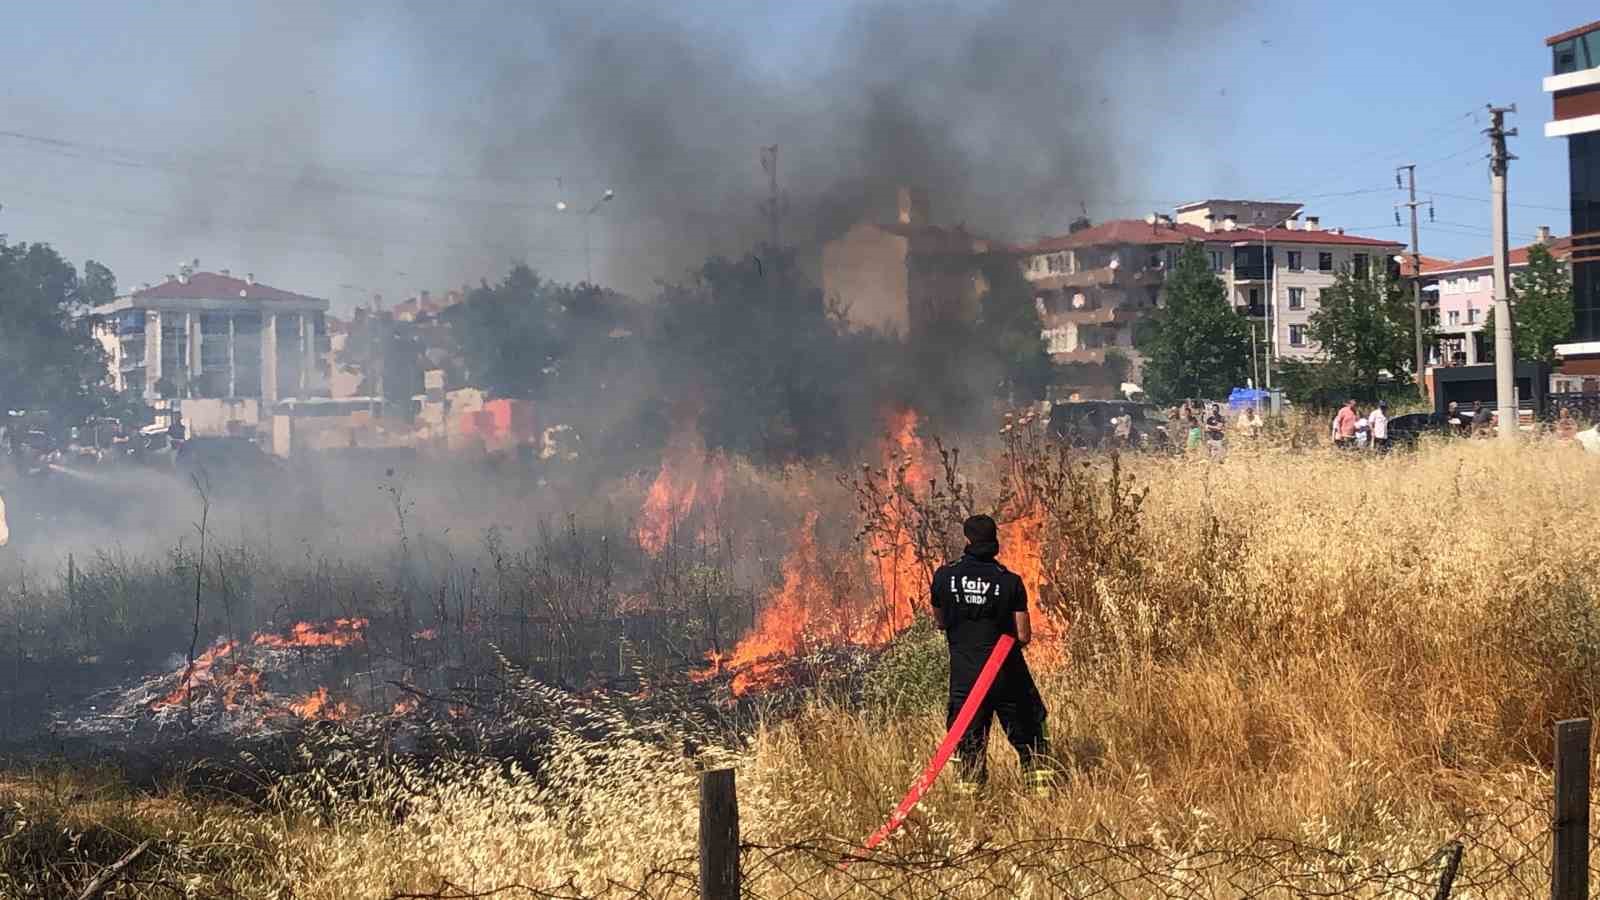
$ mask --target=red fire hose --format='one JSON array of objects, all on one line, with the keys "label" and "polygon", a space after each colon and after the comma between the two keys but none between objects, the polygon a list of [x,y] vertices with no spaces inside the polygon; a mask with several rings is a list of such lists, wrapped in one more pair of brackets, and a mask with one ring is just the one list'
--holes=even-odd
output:
[{"label": "red fire hose", "polygon": [[[871,851],[904,822],[909,813],[935,781],[970,725],[993,683],[1001,666],[1014,644],[1014,637],[1002,634],[986,661],[972,689],[933,757],[884,825],[864,842],[862,851]],[[853,856],[840,863],[841,868],[846,867],[859,856]]]}]

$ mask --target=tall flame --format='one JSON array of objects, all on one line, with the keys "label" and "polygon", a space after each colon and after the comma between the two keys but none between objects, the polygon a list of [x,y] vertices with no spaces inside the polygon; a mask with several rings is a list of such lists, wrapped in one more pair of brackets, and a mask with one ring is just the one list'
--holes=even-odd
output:
[{"label": "tall flame", "polygon": [[658,556],[670,542],[676,528],[698,513],[702,520],[697,536],[703,542],[711,536],[711,519],[720,508],[725,486],[726,462],[721,455],[709,453],[698,427],[699,410],[686,403],[675,412],[672,433],[663,452],[661,468],[649,489],[640,512],[636,533],[639,544],[650,556]]},{"label": "tall flame", "polygon": [[1045,583],[1043,552],[1044,516],[1037,510],[1030,510],[998,526],[1001,549],[999,561],[1022,579],[1029,598],[1030,621],[1035,637],[1029,648],[1030,657],[1042,661],[1054,660],[1061,649],[1060,640],[1065,634],[1064,624],[1055,616],[1045,612],[1042,605]]},{"label": "tall flame", "polygon": [[767,682],[768,675],[788,658],[803,655],[812,647],[847,644],[882,645],[913,623],[919,600],[926,593],[928,574],[916,559],[907,507],[898,489],[916,489],[927,481],[923,442],[917,435],[919,420],[914,410],[892,413],[880,453],[889,484],[879,510],[881,527],[868,533],[864,553],[866,568],[874,576],[876,590],[861,591],[850,586],[835,591],[832,574],[820,560],[816,540],[817,511],[809,511],[782,566],[783,583],[770,595],[753,628],[726,657],[714,659],[714,671],[727,667],[735,672],[731,687],[737,696]]},{"label": "tall flame", "polygon": [[917,490],[927,481],[923,444],[916,432],[920,420],[914,411],[906,410],[890,414],[887,438],[882,445],[883,467],[888,476],[887,495],[879,507],[881,528],[867,534],[867,563],[874,573],[881,593],[880,611],[871,634],[871,644],[884,644],[913,623],[918,600],[926,595],[930,575],[916,558],[911,525],[900,489]]}]

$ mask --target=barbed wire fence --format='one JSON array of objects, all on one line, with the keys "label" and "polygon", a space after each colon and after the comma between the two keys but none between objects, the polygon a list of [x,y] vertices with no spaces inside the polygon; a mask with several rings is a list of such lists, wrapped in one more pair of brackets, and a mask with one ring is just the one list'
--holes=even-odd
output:
[{"label": "barbed wire fence", "polygon": [[[956,898],[986,900],[1024,896],[1120,900],[1231,900],[1290,897],[1439,899],[1549,897],[1552,870],[1550,811],[1529,798],[1511,798],[1497,809],[1467,818],[1458,834],[1410,861],[1396,861],[1285,839],[1264,839],[1205,848],[1179,848],[1085,837],[1052,837],[1004,842],[979,842],[955,852],[886,849],[862,857],[855,841],[825,837],[774,844],[740,843],[742,900],[820,900],[824,898]],[[635,881],[582,887],[572,882],[551,886],[505,885],[475,892],[442,882],[435,890],[392,894],[390,900],[475,900],[479,898],[528,898],[532,900],[629,900],[714,896],[701,893],[698,856],[688,855],[660,863]]]}]

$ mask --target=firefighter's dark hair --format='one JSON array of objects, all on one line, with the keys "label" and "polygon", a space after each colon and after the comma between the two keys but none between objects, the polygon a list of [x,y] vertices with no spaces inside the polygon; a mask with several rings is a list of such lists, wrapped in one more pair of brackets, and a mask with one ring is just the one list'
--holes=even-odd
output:
[{"label": "firefighter's dark hair", "polygon": [[969,543],[984,543],[997,541],[997,526],[995,521],[991,516],[984,514],[979,514],[968,517],[963,523],[963,534]]}]

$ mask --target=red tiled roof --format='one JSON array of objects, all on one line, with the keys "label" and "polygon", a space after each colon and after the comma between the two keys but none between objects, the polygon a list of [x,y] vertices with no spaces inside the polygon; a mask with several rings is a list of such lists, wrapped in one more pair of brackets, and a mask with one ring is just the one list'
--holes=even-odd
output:
[{"label": "red tiled roof", "polygon": [[246,299],[272,301],[324,302],[318,298],[297,294],[268,286],[258,282],[253,284],[241,279],[210,272],[195,272],[184,281],[173,278],[154,286],[133,292],[132,297],[139,299]]},{"label": "red tiled roof", "polygon": [[1547,46],[1552,46],[1565,40],[1583,35],[1593,31],[1600,30],[1600,21],[1597,21],[1557,34],[1546,39]]},{"label": "red tiled roof", "polygon": [[1145,245],[1167,245],[1184,243],[1190,240],[1212,243],[1260,242],[1263,238],[1272,243],[1286,243],[1403,247],[1402,243],[1390,240],[1343,234],[1328,230],[1240,227],[1232,231],[1218,230],[1209,233],[1203,227],[1181,223],[1153,225],[1142,220],[1111,220],[1071,234],[1044,239],[1032,245],[1020,248],[1022,252],[1038,253],[1090,246],[1116,244]]},{"label": "red tiled roof", "polygon": [[[1448,263],[1441,267],[1434,268],[1424,264],[1424,274],[1431,275],[1489,269],[1493,266],[1493,255],[1487,255]],[[1572,239],[1567,237],[1552,239],[1546,246],[1552,256],[1559,260],[1570,256],[1572,249]],[[1529,254],[1533,244],[1511,249],[1508,258],[1509,267],[1526,266]]]},{"label": "red tiled roof", "polygon": [[[1453,264],[1451,260],[1445,258],[1433,257],[1426,255],[1420,255],[1421,271],[1426,274],[1434,270],[1447,267]],[[1408,277],[1413,274],[1412,267],[1412,258],[1410,254],[1404,254],[1404,259],[1400,266],[1401,275]]]}]

